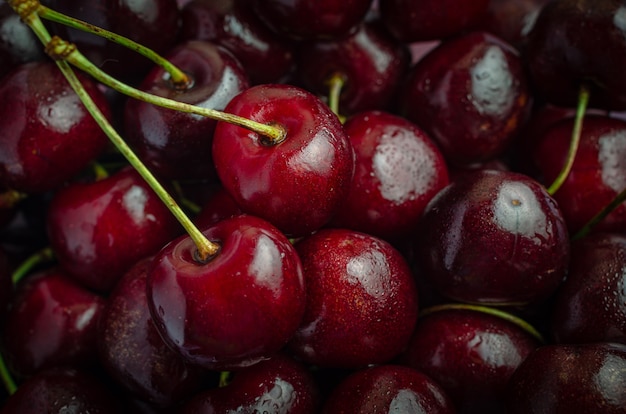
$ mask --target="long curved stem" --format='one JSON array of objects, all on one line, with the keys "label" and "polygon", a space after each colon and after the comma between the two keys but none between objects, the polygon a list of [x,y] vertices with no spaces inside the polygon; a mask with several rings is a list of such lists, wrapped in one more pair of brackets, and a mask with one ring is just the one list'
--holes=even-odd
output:
[{"label": "long curved stem", "polygon": [[572,241],[580,239],[586,236],[593,228],[596,225],[601,221],[607,216],[622,203],[626,200],[626,189],[624,189],[606,206],[599,212],[576,233],[571,239]]}]

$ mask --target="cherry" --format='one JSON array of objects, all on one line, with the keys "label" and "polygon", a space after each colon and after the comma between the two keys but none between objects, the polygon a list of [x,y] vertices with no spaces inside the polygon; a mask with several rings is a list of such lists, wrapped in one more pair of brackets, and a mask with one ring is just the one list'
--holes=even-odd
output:
[{"label": "cherry", "polygon": [[239,0],[192,0],[185,4],[181,11],[181,31],[180,38],[185,39],[194,39],[211,41],[222,46],[232,52],[246,69],[252,84],[258,84],[279,82],[287,77],[293,71],[294,63],[293,43],[273,32],[264,24],[249,6],[247,2]]},{"label": "cherry", "polygon": [[380,13],[383,21],[392,34],[400,40],[407,43],[428,40],[448,38],[455,36],[472,27],[486,11],[490,0],[475,0],[470,2],[459,0],[385,0],[380,2]]},{"label": "cherry", "polygon": [[332,0],[253,0],[250,5],[264,23],[278,34],[298,39],[325,38],[338,38],[347,34],[363,20],[370,7],[372,0],[350,0],[339,2]]},{"label": "cherry", "polygon": [[[571,170],[563,184],[554,196],[562,211],[570,231],[573,235],[619,194],[626,186],[626,121],[605,116],[591,114],[586,116],[582,128],[579,146]],[[549,183],[556,178],[565,162],[574,123],[574,118],[566,118],[546,129],[538,141],[533,152],[533,160],[545,182]],[[594,230],[617,231],[626,231],[626,204],[622,203],[593,228]]]},{"label": "cherry", "polygon": [[224,219],[233,217],[243,213],[235,201],[222,187],[215,191],[204,204],[194,221],[199,228],[205,228],[213,225]]},{"label": "cherry", "polygon": [[457,178],[431,200],[415,233],[415,254],[423,273],[438,291],[450,298],[471,303],[508,304],[524,305],[543,301],[556,290],[564,278],[569,258],[569,240],[565,222],[556,202],[538,182],[528,177],[514,172],[487,170],[480,170]]},{"label": "cherry", "polygon": [[444,187],[448,184],[448,171],[442,154],[428,135],[415,125],[403,118],[382,111],[368,111],[354,115],[348,119],[344,126],[356,154],[356,168],[349,194],[342,204],[332,222],[333,227],[344,227],[368,233],[391,241],[407,235],[416,227],[428,202]]},{"label": "cherry", "polygon": [[2,407],[1,414],[61,413],[84,413],[117,414],[124,412],[124,406],[118,395],[114,392],[98,377],[82,369],[63,367],[56,367],[37,373],[21,384],[16,393],[10,396]]},{"label": "cherry", "polygon": [[440,385],[430,378],[418,371],[408,367],[397,365],[379,365],[357,371],[342,381],[333,391],[324,404],[322,414],[344,413],[367,414],[385,414],[394,412],[413,413],[451,414],[456,412],[452,402]]},{"label": "cherry", "polygon": [[300,240],[295,246],[302,261],[307,288],[306,309],[302,322],[289,344],[289,350],[300,359],[310,364],[327,367],[356,368],[388,362],[402,351],[407,343],[417,318],[418,297],[415,281],[408,264],[400,252],[384,241],[368,234],[342,229],[324,229]]},{"label": "cherry", "polygon": [[502,155],[509,147],[529,115],[531,98],[523,65],[518,52],[510,45],[489,33],[477,31],[443,42],[420,60],[411,70],[399,102],[401,114],[424,129],[438,142],[448,161],[454,164],[469,164],[486,161]]},{"label": "cherry", "polygon": [[576,412],[585,413],[600,412],[608,414],[623,413],[626,406],[626,345],[602,342],[591,344],[554,344],[541,347],[529,354],[510,379],[507,395],[507,412],[512,414],[521,413],[525,414],[546,412],[561,413],[571,413]]},{"label": "cherry", "polygon": [[0,78],[18,65],[32,61],[36,61],[43,60],[44,55],[40,46],[33,32],[20,19],[20,18],[6,2],[0,3]]},{"label": "cherry", "polygon": [[197,247],[187,235],[168,244],[156,256],[148,273],[147,286],[148,303],[155,325],[166,343],[192,363],[211,369],[229,369],[251,365],[269,357],[283,347],[296,330],[304,313],[305,293],[301,262],[294,248],[286,237],[267,221],[251,216],[243,215],[221,221],[203,232],[207,238],[220,246],[219,251],[204,264],[197,259]]},{"label": "cherry", "polygon": [[[212,137],[216,122],[209,118],[166,109],[136,99],[132,99],[127,102],[124,114],[126,137],[128,142],[153,173],[168,178],[207,179],[215,176],[211,153]],[[173,64],[183,68],[192,79],[192,85],[182,89],[173,84],[170,78],[163,68],[157,67],[151,71],[143,81],[140,88],[152,94],[203,107],[222,110],[231,99],[249,86],[247,75],[237,60],[227,50],[205,41],[190,41],[178,46],[167,54],[166,58]]]},{"label": "cherry", "polygon": [[98,333],[98,341],[99,359],[109,375],[133,395],[154,406],[163,409],[171,407],[177,402],[199,390],[207,374],[204,370],[190,365],[179,355],[170,349],[161,338],[151,319],[146,297],[146,284],[147,274],[152,258],[150,257],[139,261],[120,279],[109,296],[100,321]]},{"label": "cherry", "polygon": [[94,365],[97,360],[96,348],[97,340],[97,326],[105,305],[105,299],[79,285],[58,268],[52,268],[29,276],[17,289],[3,334],[3,344],[11,371],[21,377],[29,376],[40,370],[64,364],[83,365]]},{"label": "cherry", "polygon": [[619,0],[553,0],[543,7],[529,36],[525,54],[532,82],[539,96],[559,106],[575,106],[578,100],[580,85],[586,85],[590,90],[590,106],[616,110],[626,110],[626,83],[621,75],[626,67],[626,41],[624,37],[623,14],[623,2]]},{"label": "cherry", "polygon": [[624,308],[626,293],[623,288],[626,282],[626,235],[611,233],[595,233],[575,242],[572,246],[572,255],[567,278],[556,294],[552,312],[551,332],[555,343],[621,342],[626,344],[626,315]]},{"label": "cherry", "polygon": [[503,411],[504,403],[503,393],[510,378],[522,362],[539,344],[538,340],[522,327],[498,316],[471,309],[447,308],[443,305],[436,309],[432,309],[419,319],[405,355],[407,365],[425,374],[439,384],[454,403],[459,413],[499,413]]},{"label": "cherry", "polygon": [[297,59],[296,76],[307,89],[323,96],[329,95],[329,83],[334,76],[340,76],[343,82],[339,102],[340,113],[353,114],[360,111],[376,109],[389,109],[398,87],[409,68],[410,60],[410,53],[407,46],[392,38],[382,25],[372,22],[364,22],[348,36],[333,40],[315,40],[301,43]]},{"label": "cherry", "polygon": [[329,222],[347,194],[354,170],[354,152],[339,120],[321,100],[309,92],[294,86],[274,84],[253,86],[231,100],[224,111],[262,123],[274,125],[283,130],[284,136],[274,141],[243,128],[219,121],[215,131],[213,145],[214,164],[222,184],[244,212],[260,217],[270,222],[289,236],[303,236],[320,228]]},{"label": "cherry", "polygon": [[214,388],[201,392],[184,404],[178,413],[182,414],[225,413],[230,412],[312,414],[317,413],[318,399],[318,390],[311,373],[305,365],[285,355],[279,354],[271,358],[233,373],[232,378],[225,386]]},{"label": "cherry", "polygon": [[47,231],[51,245],[60,264],[71,276],[86,286],[101,291],[109,291],[123,274],[138,260],[155,253],[171,240],[181,234],[182,230],[170,212],[134,169],[125,168],[106,178],[93,182],[77,182],[56,192],[47,211]]},{"label": "cherry", "polygon": [[[104,150],[107,144],[106,137],[95,122],[84,108],[79,98],[72,90],[54,63],[48,61],[24,63],[2,79],[0,83],[0,182],[3,186],[24,192],[44,192],[57,188],[80,172]],[[104,113],[109,114],[108,103],[94,82],[81,75],[80,79],[89,94]]]},{"label": "cherry", "polygon": [[[45,4],[52,9],[126,37],[159,53],[165,53],[175,45],[180,22],[179,8],[175,0],[148,0],[137,3],[131,0],[102,0],[86,2],[79,0],[45,0]],[[132,79],[143,76],[152,66],[152,62],[126,48],[97,36],[62,25],[54,25],[56,35],[77,45],[80,51],[98,66],[112,75],[126,79]]]}]

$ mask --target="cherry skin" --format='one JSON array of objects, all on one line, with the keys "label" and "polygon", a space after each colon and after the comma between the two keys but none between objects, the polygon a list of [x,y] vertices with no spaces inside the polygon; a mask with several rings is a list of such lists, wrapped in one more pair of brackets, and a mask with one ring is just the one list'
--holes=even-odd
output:
[{"label": "cherry skin", "polygon": [[261,413],[314,414],[318,412],[318,390],[311,373],[305,365],[285,355],[279,354],[269,359],[235,372],[231,381],[223,387],[213,388],[199,393],[183,405],[177,414],[228,413],[232,412]]},{"label": "cherry skin", "polygon": [[367,233],[392,241],[405,236],[414,229],[417,225],[428,202],[444,187],[448,184],[448,170],[442,154],[428,135],[415,125],[403,118],[382,111],[366,111],[350,117],[344,125],[346,132],[356,153],[356,168],[349,194],[331,223],[333,227],[344,227]]},{"label": "cherry skin", "polygon": [[184,236],[168,244],[156,256],[148,273],[147,294],[150,311],[156,326],[165,342],[188,361],[209,369],[232,369],[251,365],[269,357],[282,348],[295,332],[304,313],[305,288],[301,262],[294,248],[286,237],[268,222],[253,216],[243,215],[221,221],[203,232],[207,238],[221,245],[219,252],[206,263],[202,263],[195,257],[197,249],[191,238]]},{"label": "cherry skin", "polygon": [[521,305],[543,301],[556,290],[564,278],[569,258],[569,242],[566,224],[555,201],[539,183],[526,176],[512,172],[489,170],[480,170],[457,178],[431,200],[415,233],[415,255],[424,275],[439,292],[451,299],[474,303]]},{"label": "cherry skin", "polygon": [[[103,151],[109,140],[89,114],[60,71],[52,61],[41,61],[21,65],[0,81],[0,183],[9,188],[24,192],[44,192],[57,188],[80,172]],[[79,78],[90,95],[104,114],[110,114],[108,103],[94,82],[79,74]]]},{"label": "cherry skin", "polygon": [[200,389],[208,375],[205,370],[188,364],[181,356],[170,349],[161,338],[151,319],[146,297],[146,286],[147,272],[151,264],[152,256],[139,261],[120,279],[108,297],[106,306],[103,310],[98,329],[98,348],[99,360],[111,378],[131,394],[154,407],[164,410]]},{"label": "cherry skin", "polygon": [[333,38],[338,38],[347,34],[363,20],[370,7],[372,0],[348,0],[340,2],[329,0],[253,0],[250,5],[265,24],[280,35],[296,39]]},{"label": "cherry skin", "polygon": [[304,42],[300,44],[297,60],[296,76],[306,89],[323,96],[328,96],[329,82],[332,76],[339,75],[344,78],[345,83],[342,88],[339,103],[339,109],[342,114],[353,114],[359,111],[390,108],[397,89],[409,68],[410,60],[410,53],[407,46],[392,38],[381,25],[374,22],[367,22],[360,25],[348,36],[333,40],[321,40]]},{"label": "cherry skin", "polygon": [[427,314],[419,319],[405,355],[407,365],[427,375],[441,386],[454,403],[459,413],[501,413],[504,407],[503,393],[511,376],[528,355],[539,345],[538,340],[519,326],[499,317],[473,310],[441,309]]},{"label": "cherry skin", "polygon": [[600,412],[608,414],[623,413],[626,405],[626,345],[601,342],[592,344],[554,344],[541,347],[531,353],[512,376],[507,391],[507,413],[516,414],[542,413],[546,412],[557,413],[589,413]]},{"label": "cherry skin", "polygon": [[181,39],[194,39],[211,41],[222,46],[232,52],[246,69],[252,84],[258,84],[279,82],[284,79],[292,72],[294,65],[293,43],[269,30],[249,6],[246,1],[238,0],[192,0],[185,4],[181,11]]},{"label": "cherry skin", "polygon": [[235,200],[243,211],[267,220],[289,236],[301,236],[311,233],[328,223],[346,196],[354,171],[354,151],[336,115],[315,95],[294,86],[277,84],[253,86],[232,99],[224,111],[259,122],[277,126],[285,131],[285,139],[277,143],[269,142],[267,138],[237,126],[218,121],[214,136],[213,147],[214,163],[222,185]]},{"label": "cherry skin", "polygon": [[23,283],[18,286],[12,308],[8,316],[3,334],[3,344],[9,364],[13,372],[21,377],[28,376],[40,370],[64,364],[85,365],[95,365],[97,358],[96,348],[97,340],[97,327],[106,303],[104,298],[82,287],[58,268],[52,268],[29,276]]},{"label": "cherry skin", "polygon": [[71,276],[86,286],[102,292],[109,291],[126,271],[139,260],[155,253],[167,243],[182,233],[182,229],[172,214],[136,171],[130,168],[125,168],[106,178],[95,182],[75,183],[60,190],[54,195],[47,212],[47,231],[51,246],[61,266]]},{"label": "cherry skin", "polygon": [[626,342],[626,313],[623,306],[626,301],[626,293],[623,288],[626,283],[626,235],[612,233],[595,233],[575,242],[572,246],[572,257],[567,278],[556,294],[551,316],[551,331],[554,341],[558,343]]},{"label": "cherry skin", "polygon": [[489,33],[477,31],[445,41],[417,62],[410,72],[399,99],[400,113],[421,127],[437,141],[449,162],[460,165],[486,161],[502,155],[509,147],[529,115],[531,96],[520,54],[510,45]]},{"label": "cherry skin", "polygon": [[623,13],[623,2],[619,0],[553,0],[543,7],[529,35],[525,55],[532,82],[539,96],[556,105],[568,107],[576,107],[581,83],[591,88],[590,101],[591,106],[615,110],[626,110],[626,81],[622,75],[626,67],[626,40],[624,36]]},{"label": "cherry skin", "polygon": [[18,65],[32,61],[38,61],[44,58],[43,48],[31,29],[25,24],[21,20],[8,3],[4,2],[0,6],[0,78]]},{"label": "cherry skin", "polygon": [[216,192],[212,194],[202,207],[199,213],[194,219],[194,223],[200,228],[205,228],[213,225],[224,219],[233,217],[243,213],[235,201],[223,188],[219,188]]},{"label": "cherry skin", "polygon": [[380,365],[357,371],[342,381],[332,392],[323,406],[322,414],[346,413],[365,414],[385,414],[394,412],[415,413],[450,414],[456,412],[452,402],[440,385],[430,378],[418,371],[408,367],[397,365]]},{"label": "cherry skin", "polygon": [[296,357],[310,364],[335,368],[360,368],[370,364],[385,363],[399,354],[407,344],[417,318],[418,294],[415,281],[407,262],[401,254],[387,242],[367,234],[343,229],[323,229],[297,242],[295,246],[302,261],[307,288],[306,311],[303,319],[288,348]]},{"label": "cherry skin", "polygon": [[[166,109],[135,99],[130,99],[126,105],[124,115],[125,136],[138,155],[153,173],[169,179],[206,179],[216,177],[211,156],[212,138],[216,122],[209,118]],[[165,56],[170,62],[188,73],[194,83],[183,90],[174,86],[165,70],[159,67],[154,68],[143,80],[140,89],[155,95],[211,109],[222,110],[233,97],[250,86],[247,75],[240,63],[227,50],[205,41],[190,41],[179,45]]]},{"label": "cherry skin", "polygon": [[490,0],[476,0],[471,2],[459,0],[385,0],[380,2],[380,13],[383,21],[392,34],[404,43],[453,37],[472,27],[481,17],[487,8]]},{"label": "cherry skin", "polygon": [[[554,195],[554,199],[558,202],[569,229],[572,234],[579,230],[622,191],[626,188],[626,125],[626,121],[599,115],[588,115],[584,118],[579,146],[570,172],[560,189]],[[567,118],[553,125],[544,132],[533,151],[533,162],[537,167],[544,181],[549,184],[556,178],[565,162],[574,124],[574,118]],[[626,203],[622,203],[594,227],[594,231],[626,231]]]}]

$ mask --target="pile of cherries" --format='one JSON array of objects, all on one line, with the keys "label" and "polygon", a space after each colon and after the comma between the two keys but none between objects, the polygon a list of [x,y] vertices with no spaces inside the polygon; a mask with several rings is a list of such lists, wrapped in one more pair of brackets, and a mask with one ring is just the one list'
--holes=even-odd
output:
[{"label": "pile of cherries", "polygon": [[0,343],[1,413],[626,413],[626,3],[622,0],[129,0],[0,1]]}]

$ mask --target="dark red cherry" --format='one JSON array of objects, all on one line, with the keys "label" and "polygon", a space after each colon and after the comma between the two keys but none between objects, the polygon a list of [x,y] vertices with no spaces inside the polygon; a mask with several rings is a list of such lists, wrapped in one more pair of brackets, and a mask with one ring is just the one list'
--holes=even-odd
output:
[{"label": "dark red cherry", "polygon": [[244,212],[263,218],[290,236],[300,236],[308,234],[328,223],[347,194],[354,170],[354,152],[338,118],[321,100],[311,93],[294,86],[273,84],[254,86],[239,94],[230,102],[225,111],[262,123],[271,124],[283,129],[285,133],[284,139],[277,143],[246,129],[219,121],[214,134],[213,151],[215,165],[222,184]]},{"label": "dark red cherry", "polygon": [[454,403],[459,413],[502,413],[505,401],[503,395],[510,378],[522,362],[539,344],[538,340],[520,326],[497,316],[473,310],[442,309],[427,314],[419,319],[406,353],[406,363],[411,367],[423,373],[440,385]]},{"label": "dark red cherry", "polygon": [[10,396],[2,407],[0,413],[5,414],[69,413],[82,413],[115,414],[123,413],[125,407],[118,394],[111,390],[102,379],[82,369],[57,367],[39,372],[21,383],[16,393]]},{"label": "dark red cherry", "polygon": [[[572,168],[560,189],[554,194],[554,198],[558,203],[565,219],[572,234],[579,230],[622,191],[626,188],[626,125],[626,121],[600,115],[587,115],[583,122],[580,142]],[[574,118],[569,118],[556,123],[545,131],[538,141],[533,153],[533,160],[547,186],[554,181],[565,163],[574,125]],[[626,231],[626,204],[622,203],[593,228],[597,230],[616,231]]]},{"label": "dark red cherry", "polygon": [[199,213],[194,219],[194,223],[200,228],[204,228],[209,227],[224,219],[233,217],[244,213],[243,212],[232,197],[223,188],[219,188],[216,192],[212,194],[202,207]]},{"label": "dark red cherry", "polygon": [[339,113],[352,114],[360,111],[376,109],[389,109],[398,87],[409,68],[410,60],[410,53],[407,46],[392,38],[381,25],[373,22],[362,23],[351,35],[333,40],[320,40],[304,42],[299,45],[296,75],[305,87],[319,96],[329,96],[329,82],[332,76],[341,76],[344,80],[339,102]]},{"label": "dark red cherry", "polygon": [[556,290],[564,278],[569,258],[569,243],[566,225],[557,204],[541,184],[526,176],[512,172],[488,170],[479,170],[456,179],[431,200],[415,234],[415,254],[425,277],[429,279],[435,288],[447,297],[464,302],[499,304],[524,304],[543,301]]},{"label": "dark red cherry", "polygon": [[99,359],[109,375],[126,390],[141,400],[161,409],[171,407],[177,402],[199,390],[208,374],[202,369],[188,364],[183,358],[168,347],[160,336],[151,319],[146,297],[146,280],[152,257],[139,261],[121,278],[109,296],[99,325],[98,336]]},{"label": "dark red cherry", "polygon": [[229,383],[222,387],[214,388],[201,392],[184,404],[178,414],[188,414],[231,413],[237,412],[246,413],[278,413],[301,414],[315,414],[319,405],[317,386],[308,367],[290,357],[279,354],[268,360],[260,362],[252,366],[234,372]]},{"label": "dark red cherry", "polygon": [[361,414],[416,413],[444,414],[452,414],[456,412],[452,402],[440,385],[433,380],[417,370],[408,367],[397,365],[380,365],[357,371],[342,381],[332,392],[323,406],[322,414],[348,413]]},{"label": "dark red cherry", "polygon": [[508,386],[507,399],[507,413],[515,414],[552,413],[600,413],[611,414],[624,413],[626,405],[626,345],[601,342],[592,344],[554,344],[541,347],[530,354],[513,375]]},{"label": "dark red cherry", "polygon": [[0,78],[6,74],[15,67],[21,64],[33,61],[43,60],[44,56],[43,47],[31,29],[27,25],[23,23],[18,15],[7,2],[0,3]]},{"label": "dark red cherry", "polygon": [[448,184],[448,170],[442,154],[428,135],[415,125],[403,118],[382,111],[370,111],[357,114],[349,118],[344,126],[356,154],[356,164],[355,173],[348,196],[339,209],[331,224],[335,227],[350,228],[390,240],[400,238],[413,231],[419,221],[428,202],[444,187]]},{"label": "dark red cherry", "polygon": [[263,23],[245,0],[192,0],[185,4],[181,11],[181,38],[212,41],[231,51],[244,66],[253,84],[279,82],[292,72],[294,65],[293,43],[273,32]]},{"label": "dark red cherry", "polygon": [[575,107],[577,102],[581,83],[591,88],[590,105],[615,110],[626,110],[626,79],[622,75],[626,69],[626,27],[624,23],[624,5],[622,0],[553,0],[543,7],[529,36],[525,56],[532,82],[539,96],[556,105]]},{"label": "dark red cherry", "polygon": [[[145,0],[138,2],[131,0],[100,0],[85,2],[81,0],[46,0],[43,4],[55,10],[126,37],[163,55],[176,44],[180,21],[179,8],[176,0]],[[153,63],[134,51],[107,40],[105,38],[61,25],[55,25],[54,30],[60,37],[77,45],[78,49],[95,64],[109,74],[126,79],[130,79],[142,76],[152,67]]]},{"label": "dark red cherry", "polygon": [[247,366],[269,357],[282,348],[295,332],[303,316],[305,304],[305,288],[301,262],[294,248],[286,237],[267,221],[251,216],[243,215],[221,221],[203,232],[207,238],[221,245],[219,252],[206,263],[200,263],[196,257],[197,248],[189,236],[184,236],[170,243],[158,253],[148,274],[147,289],[148,302],[154,322],[165,342],[192,363],[211,369],[227,369]]},{"label": "dark red cherry", "polygon": [[347,0],[339,2],[332,0],[253,0],[250,5],[260,18],[273,30],[280,35],[298,39],[327,38],[337,38],[347,34],[362,21],[370,8],[372,0]]},{"label": "dark red cherry", "polygon": [[386,242],[368,234],[342,229],[323,229],[297,242],[295,246],[302,261],[307,288],[305,316],[289,345],[289,350],[300,359],[308,363],[325,367],[358,368],[388,362],[402,351],[407,343],[417,319],[418,299],[416,284],[407,262],[399,251]]},{"label": "dark red cherry", "polygon": [[575,242],[572,246],[572,255],[567,278],[558,291],[553,306],[551,321],[551,332],[554,340],[559,343],[619,342],[626,344],[626,312],[624,308],[626,300],[626,235],[613,233],[595,233]]},{"label": "dark red cherry", "polygon": [[411,70],[407,81],[403,88],[399,100],[400,112],[427,132],[438,142],[448,161],[454,164],[470,164],[496,158],[507,150],[529,114],[531,98],[521,58],[514,48],[500,39],[486,32],[473,32],[443,42],[420,60]]},{"label": "dark red cherry", "polygon": [[392,34],[400,40],[407,43],[419,41],[448,38],[459,34],[473,26],[482,16],[486,11],[490,0],[476,0],[472,1],[456,0],[384,0],[379,3],[380,13],[383,21]]},{"label": "dark red cherry", "polygon": [[21,377],[30,375],[42,369],[66,364],[81,365],[94,365],[97,361],[96,345],[97,341],[97,327],[105,305],[105,299],[82,287],[58,268],[54,268],[30,275],[17,289],[3,334],[3,345],[9,365],[14,373]]},{"label": "dark red cherry", "polygon": [[[129,99],[126,104],[124,118],[125,136],[138,155],[155,174],[171,179],[201,179],[214,178],[215,174],[211,152],[213,131],[217,122],[209,118],[163,108],[135,99]],[[210,109],[223,110],[231,99],[249,86],[248,78],[242,66],[228,51],[207,41],[189,41],[178,46],[165,56],[172,63],[190,75],[193,84],[181,90],[174,85],[165,70],[160,67],[154,68],[142,82],[140,89],[155,95]]]},{"label": "dark red cherry", "polygon": [[54,195],[47,213],[47,232],[56,257],[68,274],[86,286],[101,291],[109,291],[127,270],[139,260],[155,253],[167,243],[182,233],[182,229],[172,214],[137,172],[130,168],[126,168],[106,178],[95,182],[75,183],[60,190]]},{"label": "dark red cherry", "polygon": [[[108,139],[84,107],[80,100],[55,64],[50,61],[24,63],[2,79],[0,83],[0,182],[6,187],[25,192],[43,192],[57,188],[80,172],[105,149]],[[109,114],[108,103],[94,82],[79,74],[79,78],[87,91],[104,113]]]}]

